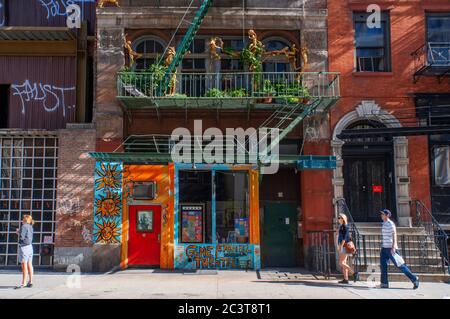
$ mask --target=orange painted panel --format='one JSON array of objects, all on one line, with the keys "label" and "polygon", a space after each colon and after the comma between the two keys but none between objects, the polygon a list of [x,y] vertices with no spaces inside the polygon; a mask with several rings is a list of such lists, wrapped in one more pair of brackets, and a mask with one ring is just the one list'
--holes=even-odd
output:
[{"label": "orange painted panel", "polygon": [[259,211],[259,172],[256,170],[249,170],[250,180],[250,237],[250,243],[258,245],[260,244],[260,223],[259,216],[260,218]]}]

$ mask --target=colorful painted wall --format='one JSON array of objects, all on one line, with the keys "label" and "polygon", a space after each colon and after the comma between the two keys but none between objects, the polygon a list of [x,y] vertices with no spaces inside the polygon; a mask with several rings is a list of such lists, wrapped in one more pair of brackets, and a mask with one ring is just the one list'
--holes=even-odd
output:
[{"label": "colorful painted wall", "polygon": [[122,185],[123,163],[113,163],[97,162],[94,175],[94,216],[93,239],[94,244],[119,244],[122,240]]},{"label": "colorful painted wall", "polygon": [[260,269],[260,245],[244,244],[180,244],[176,246],[175,257],[175,268],[180,269]]}]

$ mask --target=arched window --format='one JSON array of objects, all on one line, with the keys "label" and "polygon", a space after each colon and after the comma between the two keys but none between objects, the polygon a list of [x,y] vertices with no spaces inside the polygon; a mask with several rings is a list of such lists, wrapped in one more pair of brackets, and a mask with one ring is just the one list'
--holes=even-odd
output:
[{"label": "arched window", "polygon": [[[263,72],[291,72],[291,66],[288,60],[285,56],[276,56],[274,57],[268,57],[263,64]],[[265,46],[266,52],[277,51],[281,50],[287,47],[291,50],[291,46],[284,39],[276,38],[270,38],[263,41]]]},{"label": "arched window", "polygon": [[138,53],[142,54],[143,56],[135,61],[135,66],[134,64],[133,69],[138,70],[145,70],[149,68],[153,64],[157,62],[157,59],[161,58],[165,50],[165,46],[164,42],[159,39],[155,37],[150,37],[146,36],[137,40],[133,44],[133,49]]}]

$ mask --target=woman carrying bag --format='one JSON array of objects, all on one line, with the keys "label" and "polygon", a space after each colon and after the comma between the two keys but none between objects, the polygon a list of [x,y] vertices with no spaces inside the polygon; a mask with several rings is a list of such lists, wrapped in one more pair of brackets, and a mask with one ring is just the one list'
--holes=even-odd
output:
[{"label": "woman carrying bag", "polygon": [[339,226],[338,237],[338,245],[339,259],[339,263],[342,268],[344,280],[338,282],[341,284],[349,284],[349,273],[351,273],[355,282],[357,281],[357,274],[347,263],[348,255],[354,254],[356,251],[355,247],[350,235],[350,229],[349,231],[347,216],[344,214],[339,214],[338,217]]}]

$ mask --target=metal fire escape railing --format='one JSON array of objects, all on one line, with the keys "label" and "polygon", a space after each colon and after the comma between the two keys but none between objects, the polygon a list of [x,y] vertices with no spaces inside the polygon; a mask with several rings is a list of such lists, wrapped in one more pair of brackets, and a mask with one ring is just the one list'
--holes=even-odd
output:
[{"label": "metal fire escape railing", "polygon": [[260,125],[259,129],[266,129],[268,134],[261,139],[262,140],[272,133],[271,129],[278,129],[279,136],[269,142],[263,152],[269,153],[302,121],[308,116],[315,112],[325,113],[339,98],[339,74],[331,72],[307,72],[303,73],[287,72],[257,73],[187,74],[173,74],[177,80],[177,94],[160,96],[159,91],[160,82],[150,73],[123,72],[118,75],[118,98],[125,104],[141,103],[154,104],[156,108],[179,106],[187,109],[189,104],[199,108],[216,108],[219,103],[223,105],[228,102],[228,108],[248,108],[249,103],[256,103],[274,110],[270,116]]},{"label": "metal fire escape railing", "polygon": [[430,240],[433,241],[439,250],[442,258],[442,267],[447,269],[447,272],[450,273],[449,253],[448,246],[448,236],[439,223],[421,200],[415,200],[411,203],[414,212],[415,212],[414,218],[414,222],[415,226],[424,228],[427,235]]},{"label": "metal fire escape railing", "polygon": [[192,22],[188,30],[184,36],[181,42],[176,51],[176,53],[171,64],[168,67],[161,81],[158,92],[160,96],[165,94],[169,90],[171,83],[172,76],[175,71],[187,52],[208,11],[212,4],[213,0],[204,0],[199,9],[196,13]]},{"label": "metal fire escape railing", "polygon": [[411,54],[413,56],[415,63],[415,69],[414,80],[416,81],[418,76],[437,76],[439,80],[446,76],[450,76],[450,42],[428,42],[416,50]]},{"label": "metal fire escape railing", "polygon": [[353,255],[353,261],[354,269],[357,273],[361,271],[361,252],[365,250],[365,242],[358,229],[349,208],[345,200],[343,198],[336,201],[337,214],[341,213],[346,215],[347,217],[350,228],[351,237],[356,248],[357,249],[356,254]]}]

